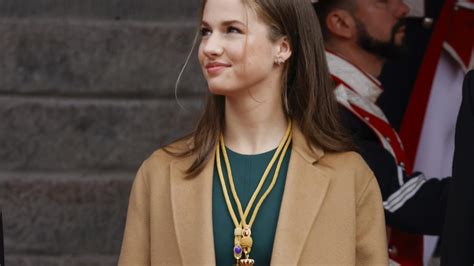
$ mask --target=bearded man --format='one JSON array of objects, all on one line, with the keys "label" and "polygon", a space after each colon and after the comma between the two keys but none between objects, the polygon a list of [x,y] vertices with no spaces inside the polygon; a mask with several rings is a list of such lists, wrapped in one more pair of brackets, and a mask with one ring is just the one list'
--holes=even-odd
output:
[{"label": "bearded man", "polygon": [[320,0],[313,4],[321,23],[327,49],[327,58],[332,77],[336,84],[335,92],[336,98],[341,107],[345,126],[350,132],[359,151],[377,177],[381,190],[384,202],[386,222],[389,227],[394,229],[390,239],[389,254],[393,261],[403,265],[422,265],[422,239],[417,234],[439,235],[442,231],[450,179],[426,179],[422,173],[414,173],[409,169],[403,144],[381,108],[377,104],[377,100],[383,90],[381,84],[377,78],[380,74],[383,66],[387,59],[399,57],[404,54],[405,19],[410,8],[401,0]]}]

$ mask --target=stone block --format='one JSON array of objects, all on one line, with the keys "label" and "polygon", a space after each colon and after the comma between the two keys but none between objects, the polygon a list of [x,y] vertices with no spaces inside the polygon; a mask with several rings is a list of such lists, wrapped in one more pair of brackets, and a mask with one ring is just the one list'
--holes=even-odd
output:
[{"label": "stone block", "polygon": [[28,254],[23,255],[9,256],[6,260],[6,265],[21,266],[117,266],[117,255],[95,255],[73,256],[36,256]]},{"label": "stone block", "polygon": [[[147,23],[126,21],[113,22],[86,20],[10,19],[0,19],[0,35],[3,39],[0,43],[0,94],[47,95],[84,96],[143,97],[174,97],[175,92],[174,87],[179,73],[192,46],[196,28],[196,24],[152,22]],[[178,92],[180,97],[201,94],[206,88],[197,59],[197,54],[195,51],[183,76]]]},{"label": "stone block", "polygon": [[200,0],[188,0],[184,1],[164,0],[103,0],[99,1],[95,0],[70,0],[66,1],[56,0],[2,0],[0,3],[0,16],[9,17],[34,17],[61,18],[65,17],[94,18],[114,20],[114,19],[137,20],[170,20],[183,19],[192,20],[197,16]]},{"label": "stone block", "polygon": [[[5,245],[5,253],[7,257],[25,254],[33,255],[74,256],[94,254],[101,255],[114,255],[119,253],[122,239],[128,201],[132,181],[135,173],[115,172],[102,173],[85,171],[81,173],[60,172],[52,173],[32,173],[4,172],[0,173],[0,200],[3,214]],[[56,265],[47,263],[48,258],[44,258],[44,264],[33,265]],[[19,265],[15,263],[6,265]],[[57,265],[68,265],[59,263]]]},{"label": "stone block", "polygon": [[179,107],[174,99],[165,100],[141,99],[80,99],[37,97],[0,97],[0,170],[90,170],[94,169],[103,170],[128,170],[135,171],[142,161],[155,150],[190,131],[197,121],[201,108],[201,103],[196,99],[183,99],[181,103],[185,109]]}]

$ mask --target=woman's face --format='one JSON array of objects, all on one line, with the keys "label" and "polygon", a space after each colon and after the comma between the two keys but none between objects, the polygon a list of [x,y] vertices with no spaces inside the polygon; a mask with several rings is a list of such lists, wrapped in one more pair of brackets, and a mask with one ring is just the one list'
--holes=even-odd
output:
[{"label": "woman's face", "polygon": [[255,12],[242,3],[242,0],[208,0],[205,6],[201,26],[201,32],[202,36],[199,48],[199,60],[210,91],[214,94],[229,96],[238,94],[249,89],[270,87],[276,80],[280,80],[275,68],[274,62],[277,52],[278,44],[270,42],[268,27],[257,16]]}]

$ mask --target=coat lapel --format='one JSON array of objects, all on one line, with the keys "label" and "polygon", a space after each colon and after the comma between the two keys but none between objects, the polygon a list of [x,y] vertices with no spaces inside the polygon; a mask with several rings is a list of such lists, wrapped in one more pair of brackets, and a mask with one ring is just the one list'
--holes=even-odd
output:
[{"label": "coat lapel", "polygon": [[280,211],[271,261],[273,265],[297,265],[308,235],[316,218],[327,191],[330,181],[321,168],[314,164],[323,154],[323,150],[313,149],[309,148],[300,131],[295,127],[293,130],[293,149],[289,164],[288,173]]},{"label": "coat lapel", "polygon": [[171,175],[171,199],[174,223],[179,247],[183,265],[211,265],[215,264],[214,246],[212,220],[212,187],[214,160],[213,155],[203,170],[198,176],[191,178],[185,178],[185,171],[191,164],[195,158],[191,155],[189,158],[177,160],[172,162],[170,171]]}]

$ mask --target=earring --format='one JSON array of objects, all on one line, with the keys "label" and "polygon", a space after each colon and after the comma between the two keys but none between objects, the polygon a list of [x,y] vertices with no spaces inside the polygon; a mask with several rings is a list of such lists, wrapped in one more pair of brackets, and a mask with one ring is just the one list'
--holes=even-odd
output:
[{"label": "earring", "polygon": [[283,58],[279,57],[277,57],[274,62],[278,65],[280,65],[284,63],[285,61]]}]

